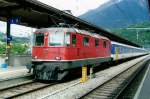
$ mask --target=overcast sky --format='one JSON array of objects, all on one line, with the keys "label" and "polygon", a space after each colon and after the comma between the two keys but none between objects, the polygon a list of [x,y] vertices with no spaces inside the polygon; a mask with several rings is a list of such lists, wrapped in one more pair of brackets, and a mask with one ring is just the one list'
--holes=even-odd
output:
[{"label": "overcast sky", "polygon": [[48,5],[49,5],[61,10],[71,10],[73,14],[73,15],[78,16],[85,13],[90,10],[94,9],[105,3],[109,1],[110,0],[37,0],[39,1],[47,4]]}]

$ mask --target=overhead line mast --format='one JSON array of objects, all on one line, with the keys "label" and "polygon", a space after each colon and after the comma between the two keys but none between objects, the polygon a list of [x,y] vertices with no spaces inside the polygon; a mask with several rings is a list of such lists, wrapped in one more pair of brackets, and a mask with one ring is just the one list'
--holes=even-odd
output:
[{"label": "overhead line mast", "polygon": [[148,5],[147,5],[149,12],[149,19],[150,17],[150,0],[147,0]]},{"label": "overhead line mast", "polygon": [[150,30],[150,27],[144,28],[138,27],[140,28],[136,27],[138,28],[134,27],[136,28],[125,28],[128,30],[135,30],[136,32],[136,38],[138,42],[140,37],[139,38],[139,34],[140,32],[138,31],[142,30],[146,30],[144,31],[149,30]]}]

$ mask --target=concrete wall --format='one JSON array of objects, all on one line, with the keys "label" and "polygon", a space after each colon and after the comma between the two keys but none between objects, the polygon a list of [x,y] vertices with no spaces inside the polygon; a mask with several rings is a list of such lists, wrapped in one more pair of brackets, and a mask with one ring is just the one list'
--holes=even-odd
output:
[{"label": "concrete wall", "polygon": [[[11,55],[9,59],[9,62],[10,66],[25,66],[27,64],[31,62],[31,56],[29,55]],[[0,55],[0,65],[6,63],[7,63],[8,59],[6,56]]]}]

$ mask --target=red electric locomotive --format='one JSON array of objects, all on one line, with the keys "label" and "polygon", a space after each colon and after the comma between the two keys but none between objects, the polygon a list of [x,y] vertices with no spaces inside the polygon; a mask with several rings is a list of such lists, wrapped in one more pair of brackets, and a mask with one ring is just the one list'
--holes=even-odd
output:
[{"label": "red electric locomotive", "polygon": [[32,51],[32,59],[33,69],[35,76],[36,79],[45,80],[60,80],[67,74],[69,70],[81,67],[85,65],[86,65],[90,66],[94,64],[98,64],[102,62],[110,61],[111,59],[111,54],[110,49],[111,43],[109,39],[105,37],[95,34],[89,33],[88,31],[76,29],[77,28],[66,28],[61,27],[57,28],[48,28],[38,29],[34,34],[34,45]]}]

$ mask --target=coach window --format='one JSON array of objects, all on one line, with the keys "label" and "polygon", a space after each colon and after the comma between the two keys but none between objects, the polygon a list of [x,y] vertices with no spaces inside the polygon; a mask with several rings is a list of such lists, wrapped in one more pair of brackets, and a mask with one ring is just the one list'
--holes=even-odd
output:
[{"label": "coach window", "polygon": [[65,42],[66,46],[70,46],[70,33],[66,33],[65,36]]},{"label": "coach window", "polygon": [[95,47],[98,47],[99,45],[99,39],[95,39]]},{"label": "coach window", "polygon": [[75,47],[76,45],[76,35],[72,35],[72,46]]},{"label": "coach window", "polygon": [[43,46],[44,44],[44,33],[39,33],[35,34],[35,46]]},{"label": "coach window", "polygon": [[103,48],[106,48],[107,46],[107,44],[105,40],[103,42]]},{"label": "coach window", "polygon": [[84,37],[83,40],[83,45],[85,46],[89,46],[89,38],[88,37]]}]

